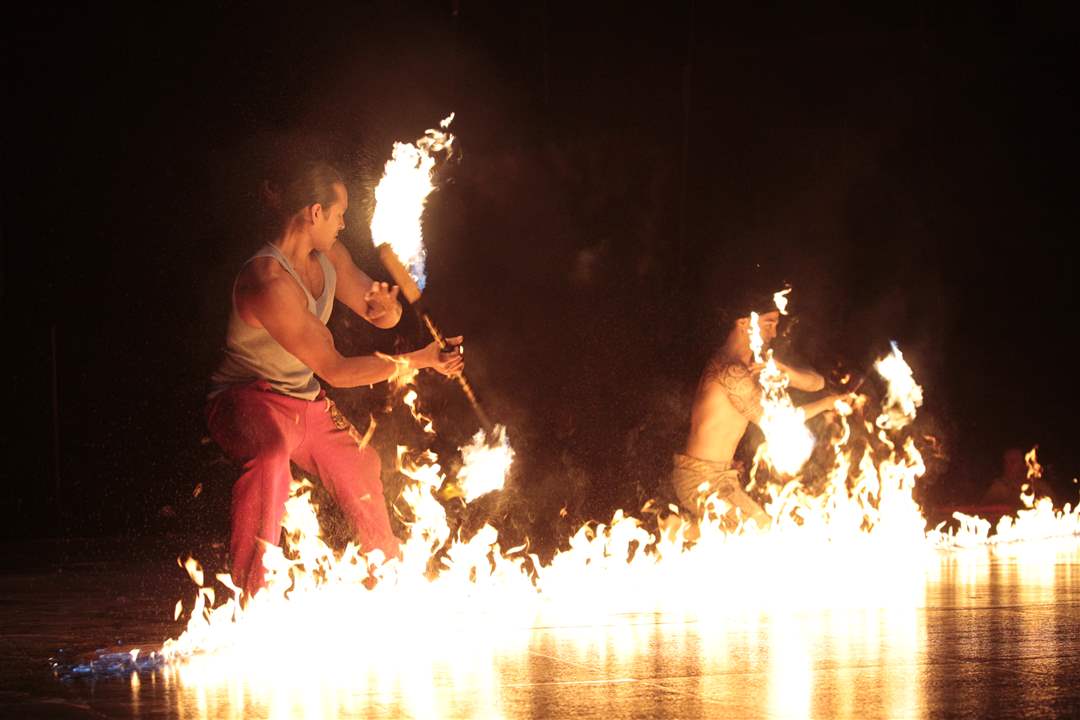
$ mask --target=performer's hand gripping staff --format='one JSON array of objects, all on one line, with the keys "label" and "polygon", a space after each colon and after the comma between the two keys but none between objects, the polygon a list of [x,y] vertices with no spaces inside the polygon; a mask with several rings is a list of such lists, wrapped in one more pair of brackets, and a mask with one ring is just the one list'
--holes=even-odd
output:
[{"label": "performer's hand gripping staff", "polygon": [[[413,308],[443,352],[463,352],[461,345],[451,345],[435,324],[430,314],[423,305],[421,290],[402,264],[389,244],[381,244],[378,248],[380,259],[394,281],[401,289],[402,293]],[[493,425],[478,401],[464,374],[458,374],[455,378],[465,394],[478,418],[482,428],[488,437],[492,436]]]}]

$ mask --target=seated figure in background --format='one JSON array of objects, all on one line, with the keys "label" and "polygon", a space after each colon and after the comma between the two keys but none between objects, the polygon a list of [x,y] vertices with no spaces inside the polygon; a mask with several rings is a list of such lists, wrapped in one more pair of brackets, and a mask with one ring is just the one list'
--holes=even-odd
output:
[{"label": "seated figure in background", "polygon": [[[761,388],[757,377],[763,366],[755,364],[750,342],[751,312],[757,312],[761,337],[765,348],[776,338],[780,316],[771,295],[751,297],[735,308],[724,339],[707,364],[700,378],[692,405],[690,430],[683,453],[675,454],[671,481],[680,505],[699,518],[703,515],[705,500],[714,493],[730,507],[730,519],[734,519],[736,510],[761,528],[771,523],[768,514],[743,490],[744,478],[734,459],[736,450],[750,422],[759,423],[762,415]],[[816,393],[824,388],[824,377],[812,370],[797,369],[776,360],[779,369],[787,374],[791,388]],[[807,420],[831,408],[847,395],[829,395],[802,406]]]}]

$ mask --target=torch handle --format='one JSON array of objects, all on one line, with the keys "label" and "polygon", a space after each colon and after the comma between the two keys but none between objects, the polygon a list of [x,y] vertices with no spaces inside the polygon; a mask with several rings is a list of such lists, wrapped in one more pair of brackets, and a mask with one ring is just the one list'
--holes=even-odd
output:
[{"label": "torch handle", "polygon": [[[493,424],[480,404],[474,392],[464,374],[459,374],[455,378],[469,401],[482,426],[486,435],[490,437],[493,429]],[[435,324],[429,313],[417,306],[414,306],[429,332],[443,352],[454,352],[456,346],[449,345],[444,335]],[[460,348],[456,351],[460,352]]]},{"label": "torch handle", "polygon": [[[378,248],[380,259],[394,281],[401,289],[402,293],[415,310],[442,351],[452,351],[445,338],[421,304],[421,290],[402,264],[390,245],[381,243]],[[490,437],[493,429],[493,424],[479,403],[473,390],[462,373],[456,379],[473,408],[486,434]]]},{"label": "torch handle", "polygon": [[436,325],[429,314],[421,307],[417,305],[417,311],[421,319],[424,323],[432,337],[436,341],[443,352],[448,352],[453,351],[454,347],[449,345],[445,337]]}]

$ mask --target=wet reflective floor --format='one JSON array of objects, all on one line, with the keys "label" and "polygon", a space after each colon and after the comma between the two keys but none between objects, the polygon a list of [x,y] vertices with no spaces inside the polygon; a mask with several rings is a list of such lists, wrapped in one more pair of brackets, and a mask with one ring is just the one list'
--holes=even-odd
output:
[{"label": "wet reflective floor", "polygon": [[62,649],[71,658],[102,649],[152,648],[182,629],[171,621],[174,601],[191,593],[183,573],[166,554],[109,547],[81,558],[50,559],[48,550],[31,546],[4,549],[41,558],[0,579],[0,716],[24,718],[497,717],[707,718],[810,717],[1080,717],[1080,540],[1073,543],[942,553],[939,567],[928,568],[923,602],[876,607],[800,608],[798,596],[777,611],[729,610],[694,618],[656,612],[561,620],[484,635],[463,627],[438,653],[396,652],[392,657],[366,647],[355,662],[327,666],[316,657],[297,657],[249,672],[208,657],[184,666],[112,677],[56,680],[48,662]]}]

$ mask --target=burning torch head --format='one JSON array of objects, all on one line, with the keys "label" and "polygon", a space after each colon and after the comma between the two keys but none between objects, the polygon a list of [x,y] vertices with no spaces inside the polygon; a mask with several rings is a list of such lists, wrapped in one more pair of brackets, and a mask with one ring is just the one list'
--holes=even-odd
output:
[{"label": "burning torch head", "polygon": [[410,304],[417,305],[421,299],[421,290],[399,259],[390,245],[383,244],[378,247],[380,259],[395,283],[401,288],[401,292]]}]

